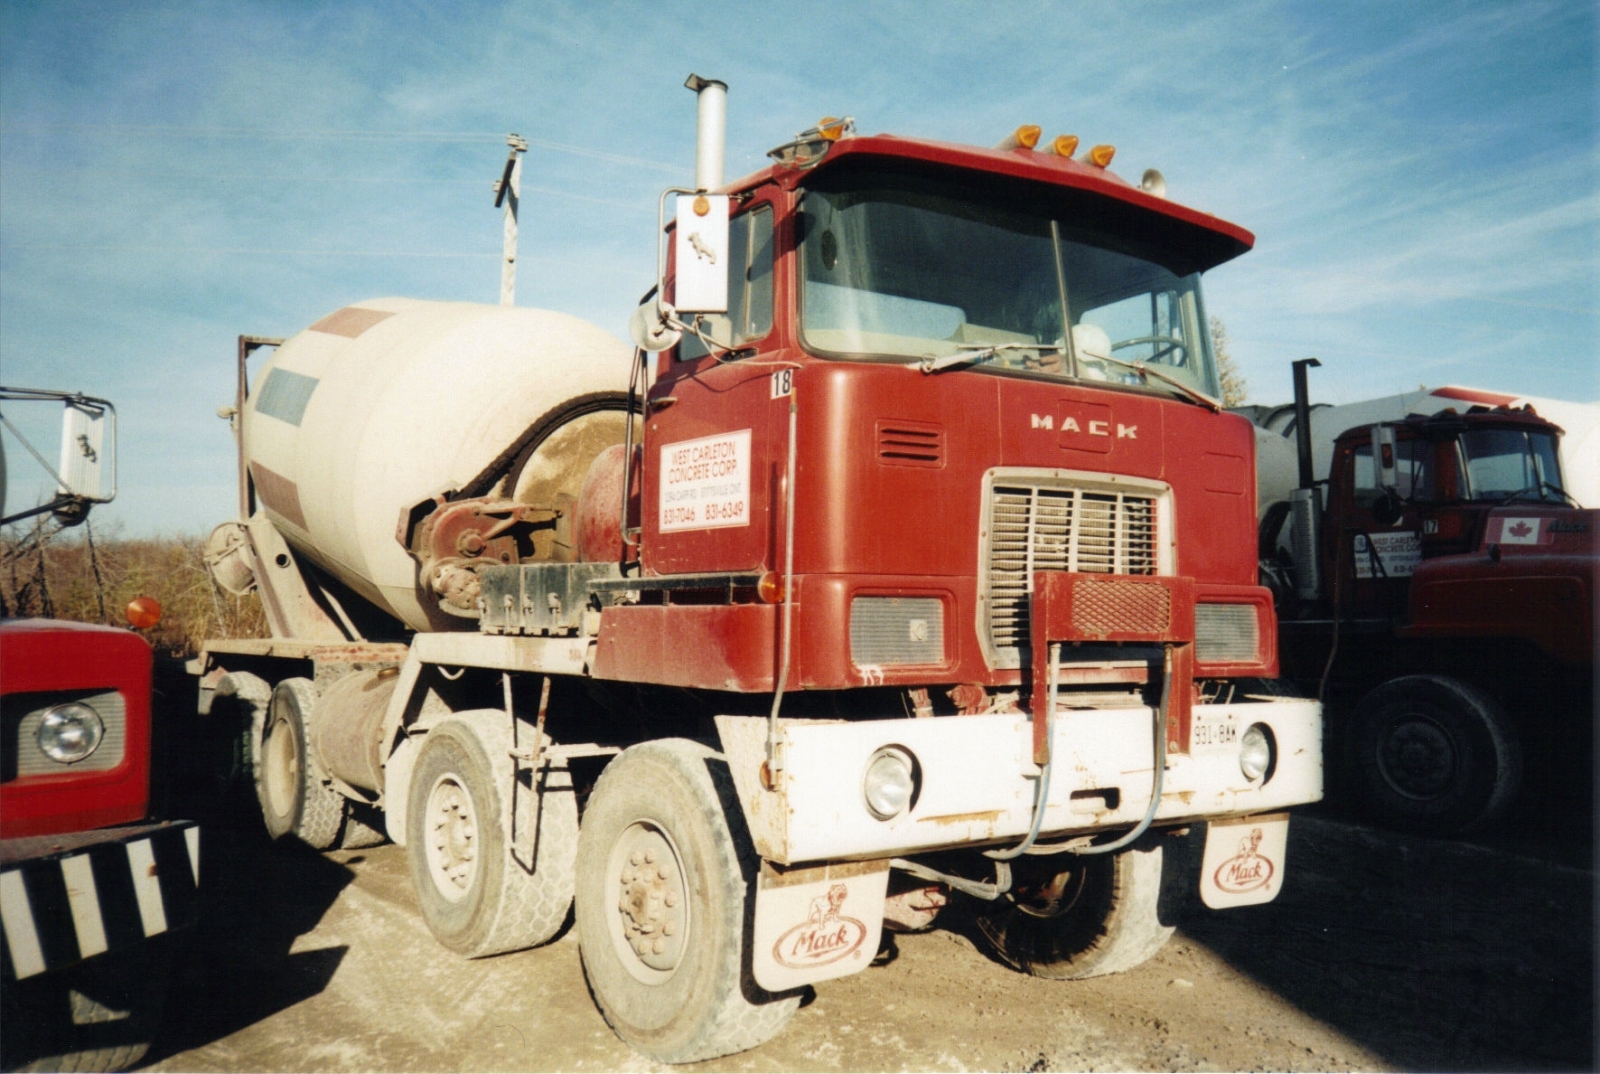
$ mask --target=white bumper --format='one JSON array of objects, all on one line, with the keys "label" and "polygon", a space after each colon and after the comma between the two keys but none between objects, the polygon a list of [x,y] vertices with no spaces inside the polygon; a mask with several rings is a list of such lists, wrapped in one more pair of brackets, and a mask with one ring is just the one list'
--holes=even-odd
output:
[{"label": "white bumper", "polygon": [[[1019,840],[1030,828],[1037,770],[1031,762],[1032,724],[1026,715],[994,715],[837,722],[779,720],[783,765],[775,790],[765,790],[759,777],[766,750],[766,718],[718,716],[716,723],[754,843],[762,857],[780,864],[887,857],[927,850]],[[1169,755],[1156,822],[1161,826],[1273,811],[1322,797],[1321,708],[1315,701],[1274,700],[1230,705],[1195,705],[1192,719],[1223,745],[1197,745],[1191,753]],[[1052,776],[1041,839],[1133,826],[1147,813],[1153,784],[1152,713],[1148,707],[1062,711],[1054,722]],[[889,821],[878,821],[864,806],[861,781],[874,751],[891,743],[911,752],[920,770],[919,791],[910,809]],[[1275,746],[1275,764],[1265,781],[1246,780],[1238,762],[1238,735],[1256,722],[1267,726]]]}]

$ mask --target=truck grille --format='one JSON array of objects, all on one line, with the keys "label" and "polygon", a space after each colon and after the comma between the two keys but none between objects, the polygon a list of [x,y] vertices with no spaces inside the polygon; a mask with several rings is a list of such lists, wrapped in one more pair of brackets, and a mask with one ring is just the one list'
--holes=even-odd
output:
[{"label": "truck grille", "polygon": [[1097,574],[1150,575],[1157,574],[1157,494],[1007,483],[993,486],[987,521],[986,565],[988,639],[1000,666],[1018,666],[1028,638],[1031,581],[1034,571],[1049,570]]}]

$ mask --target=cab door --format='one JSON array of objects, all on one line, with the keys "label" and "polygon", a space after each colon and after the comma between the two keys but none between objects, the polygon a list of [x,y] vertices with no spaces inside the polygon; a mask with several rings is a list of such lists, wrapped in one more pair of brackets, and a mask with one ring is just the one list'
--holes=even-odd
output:
[{"label": "cab door", "polygon": [[698,335],[688,334],[660,359],[657,381],[648,394],[642,489],[643,565],[648,574],[756,571],[768,565],[787,440],[787,381],[782,370],[750,359],[774,337],[775,218],[778,210],[771,197],[756,195],[729,222],[728,313],[699,315]]}]

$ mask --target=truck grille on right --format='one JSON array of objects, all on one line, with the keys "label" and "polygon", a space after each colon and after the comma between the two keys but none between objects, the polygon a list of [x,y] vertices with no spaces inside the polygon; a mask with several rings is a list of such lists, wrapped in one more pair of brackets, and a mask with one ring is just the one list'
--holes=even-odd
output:
[{"label": "truck grille on right", "polygon": [[1050,570],[1100,574],[1151,575],[1158,573],[1156,494],[1017,484],[995,483],[990,499],[987,523],[987,624],[990,642],[1000,666],[1019,666],[1021,649],[1029,638],[1031,578],[1036,570]]}]

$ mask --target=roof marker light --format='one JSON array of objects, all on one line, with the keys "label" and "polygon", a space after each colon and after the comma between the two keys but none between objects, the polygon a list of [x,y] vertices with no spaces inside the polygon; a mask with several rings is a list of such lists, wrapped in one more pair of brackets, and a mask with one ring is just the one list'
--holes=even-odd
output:
[{"label": "roof marker light", "polygon": [[1103,169],[1110,164],[1116,151],[1114,146],[1102,144],[1091,147],[1083,157],[1083,162],[1095,167]]},{"label": "roof marker light", "polygon": [[1080,141],[1078,135],[1068,134],[1057,135],[1051,144],[1051,149],[1056,155],[1070,159],[1076,151]]},{"label": "roof marker light", "polygon": [[835,142],[841,139],[848,131],[853,130],[853,123],[847,118],[842,119],[837,117],[829,116],[818,121],[815,129],[821,139],[831,142]]},{"label": "roof marker light", "polygon": [[1021,125],[994,147],[998,150],[1033,150],[1037,144],[1042,132],[1042,128],[1036,125]]}]

